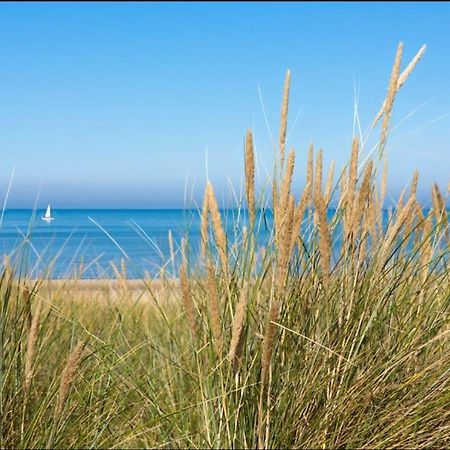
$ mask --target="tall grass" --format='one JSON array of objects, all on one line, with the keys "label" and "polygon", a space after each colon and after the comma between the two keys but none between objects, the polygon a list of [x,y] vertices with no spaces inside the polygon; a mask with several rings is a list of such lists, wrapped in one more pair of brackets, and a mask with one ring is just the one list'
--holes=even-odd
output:
[{"label": "tall grass", "polygon": [[[225,231],[212,184],[206,186],[202,212],[202,268],[189,261],[188,240],[183,246],[179,278],[169,283],[149,282],[137,298],[121,284],[115,295],[98,292],[87,297],[74,287],[55,289],[52,284],[22,279],[13,267],[5,267],[0,278],[1,316],[1,447],[234,447],[450,447],[450,290],[448,212],[445,207],[448,196],[432,185],[432,209],[426,210],[416,198],[418,173],[387,219],[383,207],[386,188],[386,169],[379,190],[376,177],[381,159],[361,161],[361,143],[355,137],[347,165],[333,185],[334,165],[324,177],[321,152],[309,151],[305,191],[296,200],[291,190],[296,152],[290,151],[285,161],[285,146],[290,83],[288,71],[283,94],[279,147],[272,187],[273,230],[265,249],[258,248],[258,236],[264,224],[264,214],[257,210],[259,196],[255,188],[252,132],[247,133],[244,154],[249,227],[233,243]],[[396,94],[424,52],[424,47],[401,74],[402,44],[398,47],[386,99],[372,126],[381,120],[379,156],[383,154],[390,128],[390,119]]]}]

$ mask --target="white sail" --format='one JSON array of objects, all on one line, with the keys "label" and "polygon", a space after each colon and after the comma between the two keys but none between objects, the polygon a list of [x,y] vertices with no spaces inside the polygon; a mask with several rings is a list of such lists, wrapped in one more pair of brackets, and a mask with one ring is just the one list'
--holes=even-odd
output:
[{"label": "white sail", "polygon": [[51,210],[50,203],[47,207],[46,211],[43,217],[42,218],[44,221],[49,222],[55,219],[51,216]]}]

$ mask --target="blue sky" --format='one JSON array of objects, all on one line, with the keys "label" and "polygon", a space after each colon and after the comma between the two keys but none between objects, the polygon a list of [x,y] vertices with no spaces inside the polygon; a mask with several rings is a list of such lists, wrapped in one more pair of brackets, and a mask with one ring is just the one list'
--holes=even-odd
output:
[{"label": "blue sky", "polygon": [[[56,207],[183,207],[187,184],[189,197],[201,193],[206,177],[206,153],[209,177],[224,198],[230,182],[239,190],[242,177],[242,145],[246,127],[254,128],[258,160],[261,164],[260,181],[271,166],[272,146],[258,92],[259,85],[270,128],[277,135],[282,84],[286,68],[292,70],[291,110],[288,145],[296,148],[298,156],[296,190],[302,188],[308,142],[324,149],[326,165],[334,158],[339,168],[347,158],[352,138],[355,84],[359,92],[359,110],[362,127],[366,129],[384,98],[397,43],[404,41],[404,66],[425,42],[428,46],[427,53],[399,95],[392,119],[399,126],[392,134],[388,150],[390,171],[390,193],[395,197],[417,167],[421,170],[421,195],[425,198],[434,179],[445,188],[450,175],[450,58],[450,4],[431,3],[389,4],[249,4],[124,4],[0,4],[0,196],[4,196],[13,166],[15,171],[9,207],[32,207],[38,191],[40,207],[50,201]],[[402,120],[418,108],[407,121]]]}]

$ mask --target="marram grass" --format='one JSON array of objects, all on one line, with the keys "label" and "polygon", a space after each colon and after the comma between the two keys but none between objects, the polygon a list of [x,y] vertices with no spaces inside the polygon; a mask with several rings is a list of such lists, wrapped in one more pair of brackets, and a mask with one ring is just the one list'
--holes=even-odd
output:
[{"label": "marram grass", "polygon": [[[5,265],[0,277],[1,387],[1,444],[3,448],[127,447],[224,448],[287,447],[310,448],[450,447],[450,288],[448,212],[445,207],[449,195],[433,184],[430,210],[417,202],[418,173],[386,221],[383,215],[387,168],[383,169],[380,189],[376,182],[381,159],[360,162],[363,144],[355,138],[348,163],[332,186],[333,167],[322,188],[322,153],[318,151],[315,168],[312,145],[309,151],[305,191],[296,199],[291,191],[295,152],[290,152],[284,162],[290,79],[288,72],[283,93],[279,147],[272,189],[274,224],[271,241],[262,249],[256,243],[262,219],[257,210],[252,133],[248,132],[244,151],[246,190],[250,219],[249,227],[235,243],[225,234],[213,187],[207,184],[202,211],[202,267],[195,267],[183,245],[183,259],[178,280],[145,281],[146,288],[136,296],[124,283],[84,294],[72,284],[35,283],[21,278],[15,268]],[[384,153],[395,96],[424,52],[423,47],[402,74],[400,44],[386,98],[373,126],[381,120],[380,155]]]}]

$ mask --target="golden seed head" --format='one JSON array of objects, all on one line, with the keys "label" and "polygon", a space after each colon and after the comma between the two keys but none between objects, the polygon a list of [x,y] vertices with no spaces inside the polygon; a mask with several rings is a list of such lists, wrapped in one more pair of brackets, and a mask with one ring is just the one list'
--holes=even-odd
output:
[{"label": "golden seed head", "polygon": [[206,251],[208,243],[208,232],[209,216],[208,197],[209,199],[208,191],[208,187],[206,187],[205,190],[202,208],[201,219],[201,255],[204,260],[206,256]]},{"label": "golden seed head", "polygon": [[[426,50],[426,45],[423,45],[399,77],[397,82],[397,86],[396,90],[399,91],[408,78],[411,73],[424,54]],[[373,129],[383,114],[386,106],[386,99],[384,101],[381,108],[375,117],[374,121],[373,121],[371,126]]]},{"label": "golden seed head", "polygon": [[242,347],[243,331],[245,319],[245,316],[247,312],[248,292],[247,291],[248,288],[244,287],[241,291],[238,303],[236,309],[232,325],[232,332],[230,345],[229,358],[233,365],[235,372],[238,370],[240,359]]},{"label": "golden seed head", "polygon": [[65,367],[62,373],[55,412],[56,417],[60,417],[72,383],[75,377],[76,372],[84,350],[85,345],[84,342],[79,342],[72,351],[68,359]]},{"label": "golden seed head", "polygon": [[289,69],[286,74],[284,85],[283,94],[282,104],[281,108],[280,131],[279,139],[280,153],[280,168],[282,169],[284,163],[285,145],[287,128],[288,110],[289,99],[290,81],[291,76]]},{"label": "golden seed head", "polygon": [[331,194],[333,185],[334,171],[335,164],[334,160],[333,160],[330,165],[325,190],[325,194],[324,201],[325,199],[325,204],[328,205],[331,199]]},{"label": "golden seed head", "polygon": [[315,207],[316,207],[319,236],[319,247],[321,266],[324,285],[327,286],[329,282],[331,258],[331,237],[326,215],[327,215],[326,205],[322,196],[321,192],[316,192],[315,199]]},{"label": "golden seed head", "polygon": [[223,228],[219,209],[218,205],[212,185],[208,182],[207,186],[208,192],[208,202],[213,226],[216,242],[224,273],[228,274],[228,268],[227,245],[227,240],[225,232]]},{"label": "golden seed head", "polygon": [[414,197],[415,198],[416,196],[418,184],[419,172],[416,170],[413,175],[413,177],[410,190],[410,197]]},{"label": "golden seed head", "polygon": [[315,173],[314,183],[315,181],[314,190],[314,195],[317,195],[318,192],[322,193],[322,183],[323,161],[323,153],[322,149],[320,149],[317,155]]},{"label": "golden seed head", "polygon": [[250,225],[252,227],[255,221],[255,174],[254,151],[253,140],[251,130],[248,130],[247,132],[245,144],[245,173],[246,191],[248,211],[249,211]]},{"label": "golden seed head", "polygon": [[24,370],[25,374],[24,385],[25,392],[28,392],[32,380],[33,374],[33,369],[34,355],[38,332],[39,328],[39,324],[42,307],[42,300],[39,296],[36,306],[34,314],[32,317],[27,342],[27,350],[25,358],[25,365]]},{"label": "golden seed head", "polygon": [[383,148],[385,144],[387,138],[388,132],[388,127],[392,109],[397,91],[398,80],[399,80],[401,62],[403,50],[403,44],[401,41],[398,46],[389,84],[388,87],[388,91],[386,99],[384,106],[383,114],[384,114],[383,118],[380,141],[380,147]]}]

